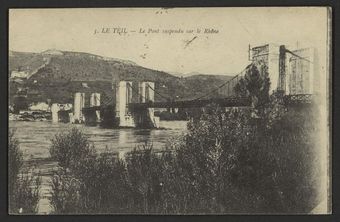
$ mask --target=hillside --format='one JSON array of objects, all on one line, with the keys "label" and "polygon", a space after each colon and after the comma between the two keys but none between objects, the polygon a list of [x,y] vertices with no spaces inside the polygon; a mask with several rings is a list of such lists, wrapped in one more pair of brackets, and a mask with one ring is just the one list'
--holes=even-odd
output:
[{"label": "hillside", "polygon": [[41,53],[32,53],[10,52],[9,59],[9,73],[14,70],[28,72],[30,77],[22,83],[16,83],[11,81],[10,90],[11,88],[10,96],[12,97],[20,89],[26,92],[30,101],[44,101],[49,98],[54,102],[64,103],[65,102],[72,102],[73,93],[81,91],[86,92],[96,92],[105,93],[106,97],[113,97],[112,81],[122,80],[141,81],[154,81],[156,84],[155,88],[159,94],[155,95],[157,101],[165,100],[165,98],[182,99],[192,99],[205,93],[230,78],[229,76],[205,75],[194,75],[184,78],[177,77],[165,72],[150,69],[142,67],[130,61],[104,57],[87,53],[77,52],[70,52],[54,50],[48,50]]}]

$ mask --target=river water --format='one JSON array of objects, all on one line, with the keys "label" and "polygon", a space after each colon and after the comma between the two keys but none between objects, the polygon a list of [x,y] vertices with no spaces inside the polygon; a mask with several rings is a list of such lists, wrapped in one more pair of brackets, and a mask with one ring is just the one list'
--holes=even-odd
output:
[{"label": "river water", "polygon": [[23,152],[25,161],[32,161],[37,160],[36,169],[42,176],[42,184],[40,192],[40,200],[38,204],[38,214],[46,214],[50,213],[52,209],[49,202],[50,194],[50,173],[55,166],[55,163],[48,161],[43,161],[50,159],[49,148],[51,144],[51,139],[58,133],[65,132],[73,127],[80,129],[88,138],[90,142],[94,144],[97,152],[118,152],[121,157],[127,152],[132,150],[133,148],[146,142],[151,143],[156,151],[164,148],[169,139],[182,135],[186,130],[186,121],[160,121],[160,129],[105,129],[98,127],[90,127],[82,125],[64,124],[65,123],[39,122],[9,121],[9,129],[15,129],[15,136],[18,140],[20,144],[20,148]]},{"label": "river water", "polygon": [[152,143],[155,149],[162,149],[170,138],[183,134],[186,129],[186,121],[160,121],[160,129],[134,129],[130,128],[124,129],[105,129],[98,127],[90,127],[78,124],[70,124],[46,122],[35,122],[13,121],[9,121],[9,129],[15,129],[15,137],[19,140],[21,149],[24,153],[24,159],[27,160],[47,158],[49,157],[49,148],[51,144],[51,139],[58,133],[65,132],[73,127],[80,129],[89,139],[95,146],[98,152],[108,151],[124,153],[131,150],[136,146],[145,143],[145,142]]}]

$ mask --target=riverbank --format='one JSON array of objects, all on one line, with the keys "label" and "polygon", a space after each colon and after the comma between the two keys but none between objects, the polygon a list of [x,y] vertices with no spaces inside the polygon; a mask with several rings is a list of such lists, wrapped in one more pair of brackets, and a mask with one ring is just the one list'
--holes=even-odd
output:
[{"label": "riverbank", "polygon": [[50,112],[40,111],[21,111],[19,114],[9,113],[9,120],[12,121],[30,121],[28,122],[35,121],[51,121],[51,114]]},{"label": "riverbank", "polygon": [[41,179],[41,181],[39,193],[39,200],[37,206],[37,214],[41,215],[45,215],[49,214],[53,212],[53,208],[51,204],[51,193],[52,189],[51,184],[51,179],[53,175],[53,173],[57,168],[57,162],[53,161],[49,158],[36,158],[38,159],[33,159],[24,161],[24,165],[23,167],[28,170],[30,169],[34,171],[34,174],[39,176]]}]

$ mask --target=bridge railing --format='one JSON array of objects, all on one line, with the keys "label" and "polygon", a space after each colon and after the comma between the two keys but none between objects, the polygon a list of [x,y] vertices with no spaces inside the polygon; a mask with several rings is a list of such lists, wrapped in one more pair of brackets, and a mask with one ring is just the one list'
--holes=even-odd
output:
[{"label": "bridge railing", "polygon": [[287,105],[307,104],[312,104],[313,102],[314,97],[313,94],[297,94],[293,95],[288,95],[284,96],[284,103]]}]

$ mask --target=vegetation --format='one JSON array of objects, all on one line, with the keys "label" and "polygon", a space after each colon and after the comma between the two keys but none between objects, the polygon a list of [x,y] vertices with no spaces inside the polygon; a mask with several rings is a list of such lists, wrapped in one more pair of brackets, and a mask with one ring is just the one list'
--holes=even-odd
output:
[{"label": "vegetation", "polygon": [[9,213],[14,214],[33,214],[37,212],[37,204],[39,200],[39,191],[41,182],[41,178],[35,175],[34,171],[23,168],[23,155],[21,150],[20,152],[19,144],[17,140],[14,136],[14,132],[10,130],[9,137],[9,147],[8,145],[9,165],[8,185],[9,193]]},{"label": "vegetation", "polygon": [[79,167],[67,171],[59,170],[54,177],[53,195],[52,202],[56,213],[163,213],[167,214],[194,213],[307,213],[318,200],[317,192],[319,173],[316,166],[319,162],[318,157],[315,152],[316,147],[311,137],[316,133],[307,116],[300,112],[287,113],[278,121],[265,128],[256,120],[250,118],[251,110],[242,110],[232,109],[226,112],[217,107],[211,107],[199,119],[191,121],[188,127],[190,132],[182,138],[172,141],[167,150],[159,154],[155,153],[150,145],[139,146],[122,160],[107,153],[99,155],[89,155],[78,160]]},{"label": "vegetation", "polygon": [[[58,168],[52,176],[52,193],[51,202],[55,213],[67,214],[82,213],[159,213],[163,214],[202,213],[305,213],[310,211],[319,200],[318,189],[320,185],[320,157],[316,154],[320,147],[317,138],[319,132],[317,108],[312,106],[298,107],[285,107],[280,92],[269,95],[270,84],[266,68],[249,65],[244,77],[235,87],[236,95],[248,96],[253,100],[252,107],[224,109],[213,104],[209,106],[202,112],[187,110],[193,117],[188,124],[187,135],[172,140],[161,153],[154,152],[152,145],[146,144],[137,147],[122,159],[111,153],[97,154],[94,147],[83,133],[76,129],[56,135],[50,148],[51,157],[58,162]],[[35,175],[34,170],[28,170],[23,165],[23,157],[13,133],[9,134],[9,212],[14,214],[21,213],[31,214],[36,213],[41,179]],[[183,111],[176,116],[163,113],[165,118],[176,118],[184,115]]]},{"label": "vegetation", "polygon": [[10,51],[9,58],[9,71],[26,71],[30,73],[37,69],[45,63],[43,55],[39,53],[35,53],[19,52]]},{"label": "vegetation", "polygon": [[[203,113],[190,120],[187,134],[170,142],[162,153],[153,152],[153,146],[147,144],[137,147],[122,159],[109,153],[97,154],[82,133],[75,129],[68,133],[56,136],[51,147],[51,156],[57,160],[61,169],[54,174],[53,181],[52,203],[56,213],[152,213],[171,214],[194,213],[308,213],[319,200],[318,189],[320,181],[319,158],[316,151],[320,147],[315,139],[318,134],[317,113],[314,107],[291,108],[287,113],[287,107],[282,106],[280,94],[268,95],[269,82],[254,66],[250,66],[238,93],[253,97],[253,107],[223,109],[215,105],[208,106]],[[267,103],[259,102],[261,98],[267,98]]]},{"label": "vegetation", "polygon": [[74,128],[66,133],[62,133],[55,136],[52,140],[52,145],[50,148],[50,153],[52,158],[58,161],[59,166],[67,170],[71,169],[74,170],[78,169],[79,162],[95,154],[94,147],[90,145],[87,139],[80,131]]}]

